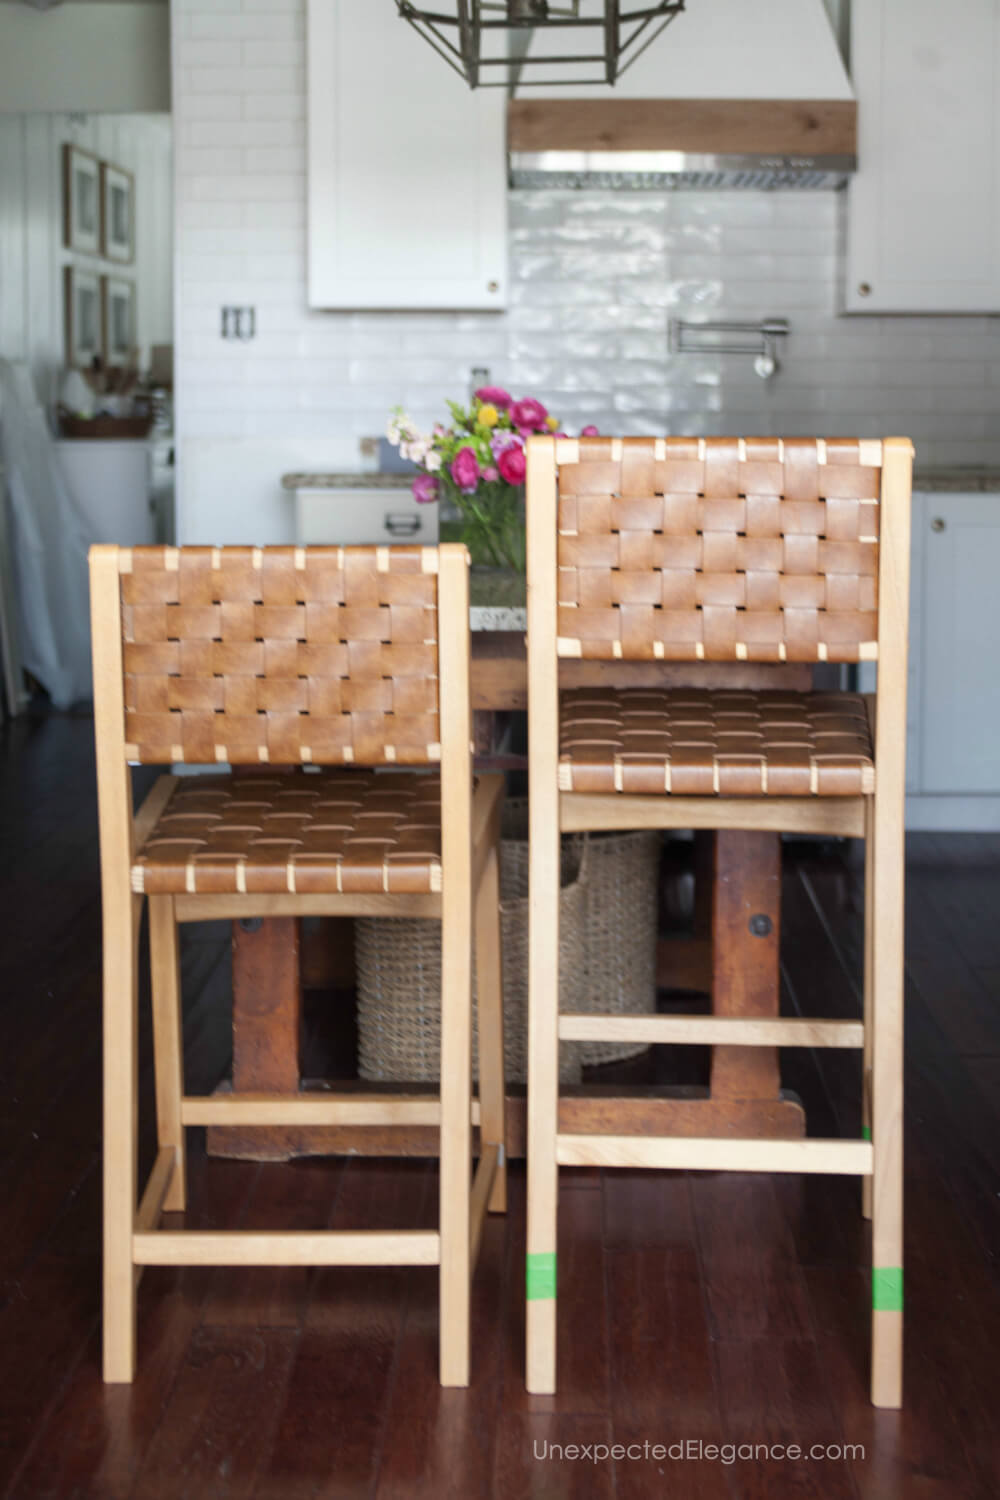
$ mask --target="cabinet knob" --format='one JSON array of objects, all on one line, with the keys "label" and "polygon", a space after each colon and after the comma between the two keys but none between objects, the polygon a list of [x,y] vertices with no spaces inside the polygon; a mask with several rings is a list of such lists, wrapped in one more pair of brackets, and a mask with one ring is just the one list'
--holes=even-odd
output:
[{"label": "cabinet knob", "polygon": [[940,517],[934,517],[931,521],[931,530],[936,533],[940,533],[946,530],[946,522],[944,518]]},{"label": "cabinet knob", "polygon": [[857,291],[860,296],[866,297],[870,295],[872,291],[872,285],[866,281],[862,281],[858,285]]},{"label": "cabinet knob", "polygon": [[491,293],[496,293],[499,289],[499,282],[496,280],[489,280],[487,283],[487,290]]}]

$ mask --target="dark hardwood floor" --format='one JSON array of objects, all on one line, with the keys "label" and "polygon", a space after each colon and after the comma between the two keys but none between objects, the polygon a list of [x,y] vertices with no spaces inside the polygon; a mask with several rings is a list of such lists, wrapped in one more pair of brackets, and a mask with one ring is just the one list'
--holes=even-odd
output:
[{"label": "dark hardwood floor", "polygon": [[[436,1383],[436,1273],[422,1270],[148,1270],[140,1286],[138,1376],[132,1388],[102,1386],[99,1370],[100,1055],[99,902],[91,723],[84,715],[24,717],[0,735],[0,878],[4,931],[0,955],[0,1204],[0,1494],[24,1500],[202,1500],[301,1500],[305,1497],[639,1497],[993,1500],[1000,1494],[997,1376],[1000,1347],[1000,836],[912,836],[908,855],[907,1284],[906,1409],[874,1412],[867,1398],[867,1238],[856,1181],[793,1177],[565,1172],[561,1194],[560,1395],[529,1398],[523,1387],[524,1176],[514,1168],[509,1218],[488,1224],[475,1285],[473,1386],[445,1392]],[[215,1227],[432,1224],[436,1207],[436,1171],[431,1163],[351,1159],[267,1165],[207,1159],[201,1132],[192,1132],[190,1224]],[[857,1013],[861,934],[860,862],[851,846],[791,845],[786,857],[783,951],[786,1006],[826,1015]],[[207,926],[184,935],[188,1086],[207,1092],[226,1071],[230,1055],[227,931]],[[536,1458],[538,1445],[675,1445],[683,1442],[863,1445],[851,1459]],[[785,1055],[784,1080],[805,1099],[814,1133],[857,1130],[857,1057]],[[142,1031],[143,1164],[152,1155],[149,1020]]]}]

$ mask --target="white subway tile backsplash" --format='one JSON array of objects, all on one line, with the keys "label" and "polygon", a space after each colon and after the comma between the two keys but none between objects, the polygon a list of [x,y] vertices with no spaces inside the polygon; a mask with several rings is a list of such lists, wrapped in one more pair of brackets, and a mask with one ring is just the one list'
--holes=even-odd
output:
[{"label": "white subway tile backsplash", "polygon": [[[838,252],[845,202],[841,194],[517,192],[510,194],[511,294],[507,314],[318,312],[306,307],[304,0],[177,0],[174,116],[178,154],[178,425],[181,444],[246,443],[268,428],[287,457],[329,451],[331,465],[355,461],[359,436],[383,431],[388,408],[402,402],[425,425],[442,416],[446,397],[464,398],[472,366],[482,365],[516,393],[536,391],[571,431],[592,420],[604,431],[718,433],[904,432],[914,436],[922,464],[1000,463],[1000,318],[838,317]],[[778,350],[781,366],[773,381],[760,381],[747,357],[669,353],[669,318],[755,320],[765,316],[788,317],[791,332]],[[220,308],[230,302],[256,307],[256,338],[246,345],[220,339]],[[286,511],[276,502],[273,524],[280,529]]]}]

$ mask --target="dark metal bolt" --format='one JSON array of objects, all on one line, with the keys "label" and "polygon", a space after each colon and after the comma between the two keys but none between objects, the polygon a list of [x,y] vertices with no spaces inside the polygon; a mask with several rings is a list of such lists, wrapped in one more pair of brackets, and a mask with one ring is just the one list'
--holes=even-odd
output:
[{"label": "dark metal bolt", "polygon": [[765,937],[770,935],[773,929],[773,925],[769,916],[763,913],[755,913],[749,920],[749,929],[752,935],[759,937]]},{"label": "dark metal bolt", "polygon": [[239,928],[245,933],[253,933],[259,931],[262,925],[262,918],[257,917],[247,918],[239,919]]}]

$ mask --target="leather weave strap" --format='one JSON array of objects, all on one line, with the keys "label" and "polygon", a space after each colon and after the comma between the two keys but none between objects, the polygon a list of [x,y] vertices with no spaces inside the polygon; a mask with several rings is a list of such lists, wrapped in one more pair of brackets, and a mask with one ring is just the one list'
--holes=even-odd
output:
[{"label": "leather weave strap", "polygon": [[171,548],[126,548],[120,555],[127,758],[133,762],[427,764],[440,759],[436,549],[415,547],[283,547]]},{"label": "leather weave strap", "polygon": [[669,793],[680,796],[861,796],[874,792],[875,774],[865,701],[856,694],[676,689],[569,689],[561,695],[558,783],[561,791],[650,795]]},{"label": "leather weave strap", "polygon": [[429,893],[441,890],[440,777],[417,773],[384,774],[357,770],[179,777],[179,783],[132,870],[132,890],[149,894],[234,894]]},{"label": "leather weave strap", "polygon": [[558,653],[564,657],[640,659],[850,662],[877,658],[877,581],[881,445],[855,439],[581,439],[579,463],[561,465],[558,472]]}]

